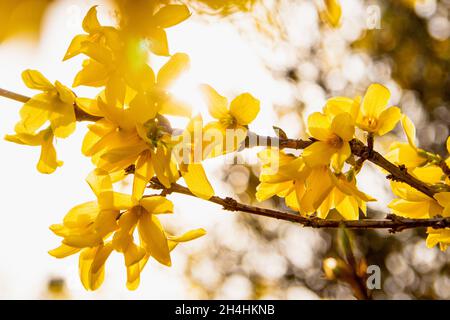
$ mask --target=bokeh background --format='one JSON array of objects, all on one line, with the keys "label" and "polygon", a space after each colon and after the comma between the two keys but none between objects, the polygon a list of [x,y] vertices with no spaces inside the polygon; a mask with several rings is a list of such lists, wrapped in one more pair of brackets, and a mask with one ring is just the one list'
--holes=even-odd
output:
[{"label": "bokeh background", "polygon": [[[273,136],[272,125],[280,127],[291,137],[305,137],[305,119],[309,113],[320,110],[328,97],[336,95],[354,96],[363,93],[371,82],[382,82],[392,91],[391,104],[400,106],[416,125],[420,147],[443,154],[450,123],[450,0],[342,0],[342,24],[334,29],[319,18],[320,1],[298,0],[184,0],[194,13],[188,21],[167,30],[171,52],[185,52],[191,56],[191,70],[177,82],[173,89],[178,96],[192,104],[194,109],[206,116],[206,108],[197,89],[199,83],[208,83],[229,97],[247,90],[262,101],[261,113],[251,127],[256,132]],[[170,269],[151,261],[142,274],[140,288],[132,293],[125,288],[125,270],[120,255],[113,255],[108,262],[105,284],[97,292],[86,292],[79,281],[76,256],[57,261],[46,252],[59,244],[48,228],[50,224],[59,222],[71,206],[93,198],[84,178],[92,168],[89,160],[80,154],[81,141],[86,131],[85,124],[78,124],[77,133],[67,139],[58,141],[57,150],[65,165],[50,176],[40,175],[35,168],[39,149],[17,146],[0,139],[0,200],[0,299],[74,298],[103,299],[194,299],[199,298],[270,299],[355,299],[352,286],[345,282],[327,279],[322,266],[324,259],[340,257],[337,230],[315,230],[265,218],[256,218],[246,214],[225,212],[213,204],[180,195],[170,195],[176,206],[175,214],[162,222],[175,234],[191,228],[204,227],[209,233],[205,236],[173,251],[173,265]],[[46,0],[20,1],[0,0],[0,87],[27,95],[34,93],[21,82],[20,73],[27,68],[38,69],[52,81],[58,79],[69,86],[81,64],[82,56],[62,63],[62,58],[73,36],[82,32],[81,21],[91,5],[97,5],[101,23],[113,23],[122,13],[117,11],[117,3],[108,1]],[[424,230],[409,230],[393,235],[385,231],[351,232],[354,256],[381,268],[381,289],[372,292],[375,299],[450,299],[450,253],[425,248]],[[278,198],[258,205],[254,197],[259,168],[253,149],[241,154],[207,161],[205,165],[217,194],[234,197],[240,201],[262,206],[286,209]],[[369,206],[369,216],[378,217],[386,213],[386,205],[392,197],[386,181],[376,168],[366,164],[358,181],[361,189],[379,200]],[[0,97],[0,135],[12,134],[20,103]],[[405,139],[398,127],[391,135],[377,141],[376,148],[385,152],[393,139]],[[77,95],[94,96],[96,91],[89,88],[76,88]],[[157,68],[165,59],[153,57],[151,64]],[[244,164],[235,164],[235,157],[245,158]],[[138,0],[137,6],[152,0]],[[182,120],[173,120],[182,127]],[[130,186],[125,183],[121,187],[125,190]]]}]

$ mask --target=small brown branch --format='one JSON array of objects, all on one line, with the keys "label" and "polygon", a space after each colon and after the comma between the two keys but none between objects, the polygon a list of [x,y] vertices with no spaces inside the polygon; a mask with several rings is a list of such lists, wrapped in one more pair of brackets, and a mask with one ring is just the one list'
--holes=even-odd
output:
[{"label": "small brown branch", "polygon": [[[375,164],[389,172],[392,177],[396,180],[406,183],[421,192],[431,197],[438,192],[429,185],[421,181],[410,174],[407,171],[403,166],[398,166],[390,162],[379,153],[373,150],[373,143],[371,148],[363,144],[360,140],[354,139],[350,141],[350,145],[352,154]],[[250,132],[244,143],[244,147],[265,146],[276,146],[280,148],[303,149],[314,143],[314,140],[279,139],[271,137],[261,136]]]},{"label": "small brown branch", "polygon": [[[271,209],[262,208],[240,203],[229,197],[223,198],[214,196],[209,199],[205,200],[222,206],[224,210],[235,212],[238,211],[271,218],[297,223],[306,227],[319,228],[338,228],[342,226],[351,229],[389,229],[389,232],[393,233],[402,231],[406,229],[425,227],[431,227],[436,229],[440,229],[450,227],[450,217],[445,218],[441,217],[426,219],[414,219],[406,218],[391,214],[387,215],[385,219],[340,220],[328,220],[315,217],[305,217],[297,214],[289,213]],[[173,193],[184,194],[192,197],[196,197],[188,188],[175,183],[169,188],[163,186],[156,177],[152,178],[148,187],[157,190],[161,190],[163,195],[167,195]]]}]

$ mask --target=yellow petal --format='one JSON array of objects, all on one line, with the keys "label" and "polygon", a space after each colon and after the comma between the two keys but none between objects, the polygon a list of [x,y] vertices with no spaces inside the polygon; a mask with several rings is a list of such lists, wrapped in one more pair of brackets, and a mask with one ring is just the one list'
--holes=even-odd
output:
[{"label": "yellow petal", "polygon": [[102,117],[103,115],[102,111],[98,108],[97,100],[96,99],[84,98],[78,98],[78,96],[75,100],[77,107],[79,108],[88,114],[95,116]]},{"label": "yellow petal", "polygon": [[78,248],[71,247],[64,244],[61,244],[60,246],[48,252],[49,254],[56,258],[64,258],[68,256],[72,255],[80,251],[80,249]]},{"label": "yellow petal", "polygon": [[178,24],[190,17],[191,13],[186,5],[166,5],[159,10],[153,17],[152,21],[154,24],[163,28],[167,28]]},{"label": "yellow petal", "polygon": [[71,105],[59,102],[59,103],[55,102],[54,106],[54,110],[50,114],[50,120],[52,129],[55,136],[61,138],[65,138],[71,135],[75,131],[76,127],[76,118],[74,109],[73,105]]},{"label": "yellow petal", "polygon": [[160,114],[185,117],[190,117],[192,113],[192,109],[190,105],[172,96],[169,96],[167,100],[163,103],[159,112]]},{"label": "yellow petal", "polygon": [[52,108],[53,103],[55,100],[50,94],[46,93],[42,93],[34,96],[23,105],[20,111],[20,115],[21,119],[19,123],[15,126],[15,131],[18,133],[23,133],[34,134],[36,130],[40,129],[49,119],[49,115]]},{"label": "yellow petal", "polygon": [[382,85],[376,83],[369,86],[363,99],[362,104],[362,108],[364,115],[368,117],[377,119],[383,110],[386,108],[390,98],[390,93],[388,89]]},{"label": "yellow petal", "polygon": [[328,99],[324,108],[324,113],[332,118],[339,114],[344,112],[349,113],[354,121],[356,121],[359,111],[359,103],[358,99],[353,99],[346,97],[334,97],[329,99]]},{"label": "yellow petal", "polygon": [[191,230],[179,236],[168,236],[168,238],[170,241],[181,242],[186,242],[191,241],[198,238],[203,236],[206,234],[206,230],[205,230],[201,228],[197,229]]},{"label": "yellow petal", "polygon": [[332,155],[336,152],[336,149],[332,148],[326,143],[321,141],[317,141],[312,144],[303,150],[302,156],[308,166],[312,167],[319,166],[327,165],[330,163]]},{"label": "yellow petal", "polygon": [[142,213],[139,219],[138,226],[139,233],[143,242],[143,245],[147,253],[154,257],[157,261],[165,265],[170,266],[171,264],[170,252],[169,249],[167,239],[162,226],[156,216],[148,213]]},{"label": "yellow petal", "polygon": [[141,270],[139,264],[133,264],[135,265],[128,266],[127,269],[127,281],[126,285],[128,290],[135,290],[138,288],[140,281],[140,274]]},{"label": "yellow petal", "polygon": [[62,162],[57,160],[56,150],[53,144],[53,135],[50,133],[45,136],[42,144],[40,157],[39,161],[37,165],[37,170],[42,173],[47,174],[53,173],[56,169],[58,167],[62,165]]},{"label": "yellow petal", "polygon": [[77,73],[73,82],[72,86],[75,87],[82,85],[96,87],[105,86],[109,75],[108,71],[103,65],[96,61],[92,59],[88,59],[83,61],[82,70]]},{"label": "yellow petal", "polygon": [[144,193],[146,187],[150,180],[154,176],[154,171],[151,159],[151,155],[150,151],[144,151],[139,157],[136,162],[134,175],[132,196],[135,201],[139,201],[142,197]]},{"label": "yellow petal", "polygon": [[170,162],[171,155],[170,152],[161,146],[157,148],[157,149],[155,153],[152,149],[151,151],[152,163],[157,177],[160,182],[167,188],[169,188],[171,184],[168,177],[167,170],[168,172],[168,167],[167,167]]},{"label": "yellow petal", "polygon": [[424,202],[426,201],[421,202],[411,201],[400,199],[394,199],[388,206],[394,213],[401,216],[420,219],[421,218],[430,218],[429,211],[429,202]]},{"label": "yellow petal", "polygon": [[175,53],[170,59],[159,71],[157,77],[157,84],[162,88],[167,88],[175,82],[179,77],[184,72],[189,69],[190,62],[189,55],[182,53]]},{"label": "yellow petal", "polygon": [[111,243],[107,243],[107,244],[99,246],[99,247],[92,262],[91,268],[90,271],[91,274],[98,274],[104,266],[106,262],[113,249]]},{"label": "yellow petal", "polygon": [[253,121],[259,113],[260,109],[260,100],[256,99],[249,93],[245,93],[238,96],[231,102],[230,107],[230,112],[232,116],[236,119],[238,124],[243,125],[247,125]]},{"label": "yellow petal", "polygon": [[39,71],[35,70],[28,69],[22,72],[22,79],[27,87],[43,91],[50,91],[54,90],[54,87],[50,81],[42,75]]},{"label": "yellow petal", "polygon": [[171,213],[173,212],[173,203],[169,200],[164,197],[160,196],[149,196],[151,197],[146,197],[141,199],[139,203],[147,212],[152,214]]},{"label": "yellow petal", "polygon": [[214,195],[214,191],[207,177],[202,164],[198,163],[191,163],[187,165],[187,171],[181,170],[181,173],[190,191],[196,196],[203,199],[210,199]]},{"label": "yellow petal", "polygon": [[290,189],[292,185],[292,181],[285,181],[287,182],[277,183],[270,183],[262,182],[257,186],[256,199],[261,202],[266,200],[282,192],[282,191]]},{"label": "yellow petal", "polygon": [[315,112],[308,117],[308,130],[310,135],[315,138],[322,141],[326,141],[331,135],[332,134],[331,127],[331,123],[328,117],[325,115],[321,113],[317,112]]},{"label": "yellow petal", "polygon": [[210,86],[205,84],[199,86],[205,98],[208,109],[211,116],[217,119],[225,118],[228,114],[228,102],[227,98],[222,96],[217,93],[217,91]]},{"label": "yellow petal", "polygon": [[355,130],[353,119],[349,113],[339,113],[333,120],[331,124],[331,130],[341,138],[345,141],[350,141],[353,137]]},{"label": "yellow petal", "polygon": [[89,40],[89,36],[79,34],[81,35],[76,35],[72,40],[67,50],[63,59],[63,61],[65,61],[81,53],[82,43]]},{"label": "yellow petal", "polygon": [[162,56],[169,56],[169,49],[168,44],[167,35],[164,29],[158,27],[156,28],[152,28],[150,32],[147,35],[150,42],[150,49],[154,54]]},{"label": "yellow petal", "polygon": [[346,160],[350,157],[351,153],[351,150],[349,144],[350,143],[344,142],[343,146],[339,150],[339,151],[334,154],[331,159],[331,163],[333,167],[333,168],[336,172],[340,172]]},{"label": "yellow petal", "polygon": [[99,30],[100,26],[100,24],[97,18],[97,9],[96,11],[97,6],[92,6],[89,10],[84,18],[82,22],[82,27],[85,32],[89,33],[93,33]]},{"label": "yellow petal", "polygon": [[401,117],[401,112],[399,108],[395,107],[390,107],[382,112],[379,117],[378,122],[379,120],[379,130],[378,128],[377,134],[381,136],[393,130],[400,119]]},{"label": "yellow petal", "polygon": [[401,119],[401,123],[404,131],[406,135],[408,142],[410,146],[416,149],[417,148],[416,145],[415,141],[416,137],[416,130],[414,125],[410,119],[410,118],[405,115],[403,115]]}]

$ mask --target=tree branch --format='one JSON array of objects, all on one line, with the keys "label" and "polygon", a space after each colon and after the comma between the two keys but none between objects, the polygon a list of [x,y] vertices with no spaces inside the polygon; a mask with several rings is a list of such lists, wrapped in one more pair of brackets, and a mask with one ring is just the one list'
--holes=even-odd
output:
[{"label": "tree branch", "polygon": [[[223,198],[214,196],[209,199],[205,200],[222,206],[224,210],[235,212],[236,211],[249,213],[257,216],[261,216],[297,223],[305,227],[320,228],[338,228],[342,226],[352,229],[388,229],[392,233],[402,231],[406,229],[425,227],[431,227],[436,229],[440,229],[450,227],[450,217],[445,218],[441,217],[426,219],[413,219],[401,217],[393,214],[388,214],[385,219],[340,220],[328,220],[315,217],[305,217],[297,214],[289,213],[271,209],[262,208],[240,203],[234,199],[229,197]],[[161,195],[167,195],[173,193],[182,194],[198,198],[187,188],[174,182],[169,189],[163,186],[156,177],[151,179],[148,187],[157,190],[162,190]]]},{"label": "tree branch", "polygon": [[[375,164],[384,169],[390,173],[386,178],[396,181],[400,181],[406,183],[412,187],[432,198],[437,192],[431,186],[409,174],[404,166],[398,166],[390,162],[380,154],[373,150],[373,145],[367,147],[360,141],[354,138],[350,143],[352,154]],[[257,146],[276,146],[280,148],[304,149],[316,141],[313,139],[306,140],[296,139],[288,139],[265,136],[258,135],[248,131],[248,135],[241,148],[249,148]],[[78,121],[98,121],[100,117],[93,116],[85,112],[74,103],[75,112]],[[0,89],[0,95],[21,102],[27,102],[30,98],[4,89]],[[446,173],[448,167],[444,162],[441,166]]]},{"label": "tree branch", "polygon": [[[352,154],[366,160],[371,162],[384,169],[390,173],[387,177],[392,180],[404,182],[421,192],[432,198],[438,192],[431,187],[431,186],[409,174],[404,166],[398,166],[390,162],[379,153],[369,147],[364,145],[360,140],[354,139],[350,141],[350,145]],[[282,139],[258,135],[250,131],[247,138],[243,143],[245,148],[249,148],[257,146],[277,146],[282,149],[284,148],[297,149],[303,149],[311,145],[316,140],[286,139]]]}]

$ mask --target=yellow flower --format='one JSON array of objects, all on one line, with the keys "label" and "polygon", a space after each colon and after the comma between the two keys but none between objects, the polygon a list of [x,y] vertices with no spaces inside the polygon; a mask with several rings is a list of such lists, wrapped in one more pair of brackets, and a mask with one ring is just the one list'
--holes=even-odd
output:
[{"label": "yellow flower", "polygon": [[324,9],[319,11],[319,13],[321,20],[333,27],[335,28],[339,26],[342,13],[341,7],[339,1],[337,0],[325,0],[324,3],[325,4],[325,8]]},{"label": "yellow flower", "polygon": [[317,112],[310,115],[308,119],[308,130],[311,136],[318,140],[305,149],[302,155],[308,165],[312,167],[328,165],[331,163],[334,169],[339,172],[345,162],[351,154],[349,141],[353,139],[355,129],[353,120],[350,114],[346,113],[341,113],[335,116],[331,121],[329,116]]},{"label": "yellow flower", "polygon": [[[195,239],[205,234],[203,229],[192,230],[182,236],[176,237],[166,234],[159,220],[156,215],[173,212],[173,203],[161,196],[150,196],[135,200],[131,196],[113,191],[111,178],[105,171],[97,170],[90,174],[87,180],[97,197],[97,201],[88,202],[75,207],[65,216],[63,224],[51,226],[51,230],[57,235],[63,237],[62,245],[48,253],[60,259],[80,251],[79,259],[80,278],[86,290],[96,290],[102,284],[104,277],[104,264],[113,250],[123,254],[127,271],[127,287],[131,290],[136,289],[139,283],[139,276],[148,259],[152,257],[159,262],[167,266],[171,265],[170,251],[179,243]],[[137,228],[140,241],[137,245],[134,241],[134,232]]]},{"label": "yellow flower", "polygon": [[262,163],[261,173],[259,178],[261,182],[257,187],[256,198],[259,201],[264,201],[276,195],[285,199],[287,205],[294,210],[302,212],[297,201],[303,197],[305,190],[305,180],[312,171],[304,162],[303,158],[285,153],[281,150],[273,148],[261,151],[258,156]]},{"label": "yellow flower", "polygon": [[228,105],[228,99],[220,95],[209,85],[202,85],[201,89],[205,96],[210,115],[217,120],[206,125],[205,130],[206,140],[210,142],[206,147],[207,153],[212,157],[235,151],[239,147],[246,137],[248,129],[248,125],[256,118],[260,110],[260,102],[248,93],[244,93],[238,96],[231,101],[230,105]]},{"label": "yellow flower", "polygon": [[345,174],[340,174],[336,176],[332,175],[333,188],[330,191],[327,196],[316,210],[318,218],[326,219],[331,210],[335,209],[345,220],[358,220],[360,210],[365,216],[367,211],[366,202],[372,201],[376,201],[375,199],[357,189],[356,184],[356,180],[354,177],[350,182]]},{"label": "yellow flower", "polygon": [[362,102],[361,111],[358,116],[357,121],[358,127],[365,131],[381,136],[394,129],[401,116],[400,108],[394,107],[387,107],[390,97],[390,93],[388,89],[380,84],[371,84],[367,90]]},{"label": "yellow flower", "polygon": [[[429,248],[433,247],[438,244],[439,244],[441,250],[445,251],[450,244],[450,228],[438,229],[428,228],[427,231],[428,236],[427,237],[426,244]],[[439,205],[443,207],[442,213],[441,213],[443,217],[450,217],[450,192],[443,192],[435,194],[434,197],[437,201]]]},{"label": "yellow flower", "polygon": [[[442,214],[443,209],[436,200],[424,194],[410,186],[402,182],[391,181],[391,189],[398,198],[393,200],[388,206],[395,214],[406,217],[415,218],[431,218],[439,214]],[[442,176],[442,172],[440,168],[436,166],[429,166],[417,168],[411,171],[410,173],[426,183],[433,184],[439,183]]]},{"label": "yellow flower", "polygon": [[426,244],[428,248],[431,248],[438,244],[441,250],[444,251],[447,249],[450,244],[450,228],[440,229],[434,229],[430,227],[431,228],[427,228],[427,233],[428,235],[426,240]]},{"label": "yellow flower", "polygon": [[61,138],[66,138],[75,130],[76,124],[76,119],[74,107],[75,96],[70,89],[63,85],[57,80],[53,86],[39,71],[33,70],[25,70],[22,74],[22,78],[24,82],[29,88],[39,90],[43,92],[34,96],[24,104],[20,111],[20,116],[21,120],[16,124],[15,131],[18,133],[35,134],[48,120],[50,122],[50,126],[55,136]]},{"label": "yellow flower", "polygon": [[41,150],[40,157],[37,166],[37,170],[42,173],[47,174],[53,173],[57,167],[62,166],[63,162],[57,160],[56,150],[53,144],[54,136],[52,130],[49,128],[43,130],[36,134],[20,133],[15,134],[17,135],[6,135],[5,140],[19,144],[27,145],[32,146],[40,146]]},{"label": "yellow flower", "polygon": [[405,115],[403,115],[401,122],[408,141],[408,143],[395,142],[390,146],[390,150],[385,156],[388,160],[396,164],[400,164],[404,165],[407,169],[418,167],[424,165],[427,161],[426,157],[420,156],[425,154],[425,151],[417,147],[415,142],[416,138],[416,131],[414,126],[411,120]]},{"label": "yellow flower", "polygon": [[191,192],[198,197],[204,199],[209,199],[214,195],[214,191],[207,177],[201,162],[204,158],[203,151],[203,122],[202,117],[199,115],[193,118],[192,118],[184,132],[179,136],[175,145],[172,151],[179,168],[181,174]]}]

